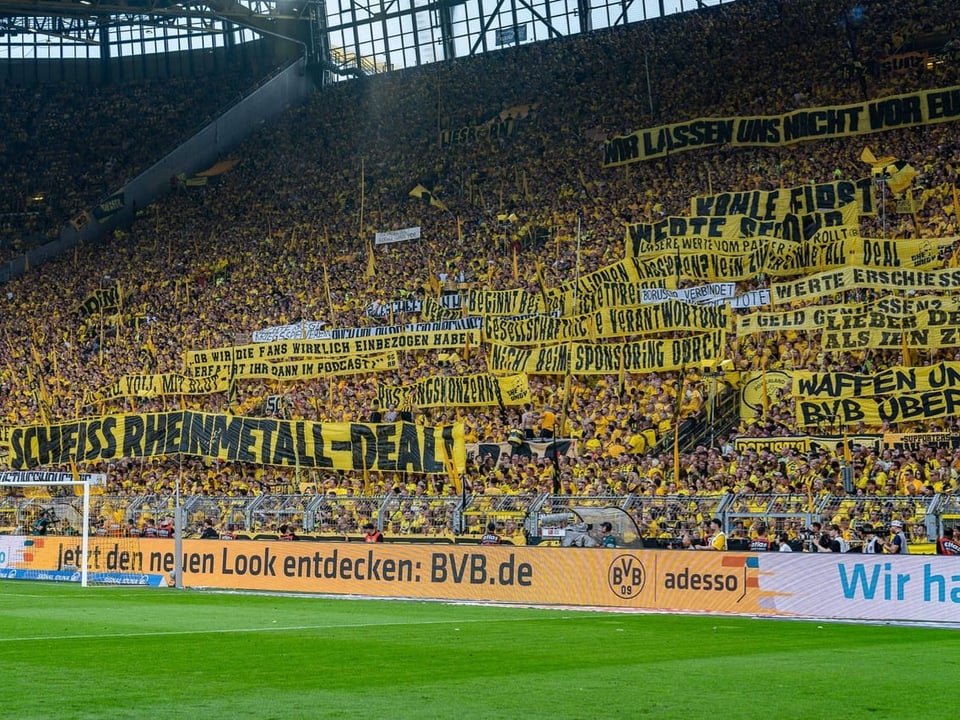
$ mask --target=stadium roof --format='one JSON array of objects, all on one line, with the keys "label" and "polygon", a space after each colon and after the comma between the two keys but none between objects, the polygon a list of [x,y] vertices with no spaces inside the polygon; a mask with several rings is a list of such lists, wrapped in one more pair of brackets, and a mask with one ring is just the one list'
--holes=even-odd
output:
[{"label": "stadium roof", "polygon": [[18,15],[26,17],[46,17],[50,16],[73,17],[83,17],[111,15],[138,15],[215,17],[248,20],[255,17],[299,18],[304,4],[269,2],[263,0],[241,3],[234,0],[215,0],[200,2],[191,1],[175,2],[168,0],[0,0],[0,13],[7,15]]},{"label": "stadium roof", "polygon": [[[463,57],[506,47],[598,30],[719,4],[724,0],[595,0],[588,4],[580,0],[500,0],[496,5],[479,0],[0,0],[0,59],[127,57],[144,54],[203,49],[270,36],[290,39],[308,50],[310,61],[373,72],[428,64],[438,60]],[[114,52],[107,47],[114,42],[120,47]]]}]

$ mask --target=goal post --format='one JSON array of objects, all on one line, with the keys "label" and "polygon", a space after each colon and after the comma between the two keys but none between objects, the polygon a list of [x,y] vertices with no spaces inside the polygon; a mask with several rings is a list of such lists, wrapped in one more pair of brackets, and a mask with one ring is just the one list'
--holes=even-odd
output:
[{"label": "goal post", "polygon": [[[85,588],[89,583],[89,569],[86,560],[89,556],[90,506],[90,485],[106,485],[106,475],[102,474],[80,473],[76,475],[65,472],[36,470],[38,471],[0,471],[0,487],[31,487],[66,486],[82,488],[82,508],[79,532],[81,543],[81,561],[77,565],[79,581]],[[49,509],[44,509],[30,527],[23,523],[18,528],[25,535],[45,536],[48,531],[48,526],[56,520],[49,515]],[[5,577],[17,577],[16,568],[6,568]],[[22,577],[29,578],[31,571],[25,570]],[[65,577],[55,577],[62,580],[73,579]]]},{"label": "goal post", "polygon": [[[0,579],[29,579],[79,583],[85,587],[89,585],[137,585],[163,587],[168,585],[166,573],[143,571],[144,554],[139,535],[118,524],[105,504],[98,510],[91,501],[91,487],[106,487],[106,474],[45,471],[0,471],[0,488],[67,487],[78,490],[69,497],[53,493],[36,496],[0,494],[0,509],[6,517],[15,516],[16,522],[0,535]],[[77,508],[77,500],[83,504]]]},{"label": "goal post", "polygon": [[149,545],[161,541],[144,539],[132,522],[121,523],[120,512],[127,521],[126,512],[108,503],[108,495],[97,505],[98,494],[90,492],[93,487],[106,487],[106,474],[30,470],[26,471],[0,471],[0,488],[69,487],[75,492],[69,497],[52,493],[38,497],[0,492],[0,517],[16,516],[16,522],[0,534],[0,579],[29,579],[79,583],[85,587],[91,585],[168,587],[170,574],[161,567],[155,571],[150,568],[151,556],[157,556],[161,565],[171,553]]}]

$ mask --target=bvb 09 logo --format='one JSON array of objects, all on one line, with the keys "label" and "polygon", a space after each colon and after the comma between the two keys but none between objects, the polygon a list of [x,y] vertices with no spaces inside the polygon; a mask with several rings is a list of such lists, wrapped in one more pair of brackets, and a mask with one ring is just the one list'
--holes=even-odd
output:
[{"label": "bvb 09 logo", "polygon": [[619,555],[610,565],[608,569],[608,584],[615,595],[624,599],[631,599],[637,597],[643,589],[646,578],[646,573],[642,563],[635,557],[631,555]]}]

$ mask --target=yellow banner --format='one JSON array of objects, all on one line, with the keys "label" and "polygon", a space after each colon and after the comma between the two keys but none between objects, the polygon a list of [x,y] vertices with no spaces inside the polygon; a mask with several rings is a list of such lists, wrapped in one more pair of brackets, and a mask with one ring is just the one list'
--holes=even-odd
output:
[{"label": "yellow banner", "polygon": [[725,306],[699,305],[672,300],[629,308],[606,308],[595,313],[573,317],[532,316],[514,319],[488,317],[484,324],[484,337],[485,341],[511,345],[555,345],[559,343],[636,335],[645,335],[671,331],[686,332],[728,328],[729,312]]},{"label": "yellow banner", "polygon": [[861,288],[874,289],[895,289],[901,292],[939,292],[950,291],[960,287],[960,268],[950,268],[935,270],[899,269],[877,269],[857,266],[823,272],[790,282],[773,283],[771,287],[771,301],[774,305],[796,301],[812,299]]},{"label": "yellow banner", "polygon": [[727,331],[730,315],[728,308],[722,305],[700,305],[671,300],[667,300],[660,303],[631,308],[617,309],[609,308],[591,315],[597,338],[609,338],[669,332],[682,332],[718,330]]},{"label": "yellow banner", "polygon": [[790,371],[794,396],[806,400],[819,400],[852,397],[867,397],[906,393],[911,393],[960,388],[960,361],[951,361],[923,367],[909,367],[899,366],[869,374],[842,372]]},{"label": "yellow banner", "polygon": [[956,436],[953,432],[921,432],[917,433],[883,433],[883,447],[898,449],[905,449],[918,450],[924,447],[953,448],[955,444]]},{"label": "yellow banner", "polygon": [[150,398],[175,395],[201,395],[227,391],[230,379],[224,374],[212,374],[205,377],[191,377],[175,374],[131,375],[125,376],[112,383],[93,391],[84,392],[84,405],[90,405],[123,397],[135,397]]},{"label": "yellow banner", "polygon": [[573,317],[556,317],[549,315],[533,315],[519,318],[492,316],[484,318],[483,333],[484,341],[515,345],[553,345],[574,340],[583,340],[595,335],[595,329],[591,322],[592,315],[580,315]]},{"label": "yellow banner", "polygon": [[512,117],[502,118],[498,117],[482,124],[440,131],[440,146],[444,148],[453,145],[471,144],[483,140],[490,140],[512,136],[516,129],[516,122]]},{"label": "yellow banner", "polygon": [[832,304],[804,307],[793,310],[777,311],[762,311],[745,314],[736,317],[736,331],[738,340],[742,340],[752,334],[768,332],[780,332],[794,330],[810,331],[819,329],[826,322],[826,318],[835,314],[842,313],[852,308],[862,311],[863,305],[850,306],[843,304]]},{"label": "yellow banner", "polygon": [[[634,257],[644,265],[643,273],[657,278],[656,273],[672,273],[676,277],[692,280],[714,282],[747,280],[762,274],[778,277],[793,276],[818,271],[841,270],[852,265],[866,270],[889,269],[940,269],[943,264],[941,249],[953,243],[953,239],[926,239],[915,241],[880,240],[860,238],[856,228],[838,227],[821,231],[822,240],[795,242],[791,241],[774,241],[759,249],[739,254],[721,253],[715,247],[728,241],[712,242],[713,251],[691,250],[681,246],[697,245],[699,239],[668,239],[664,244],[678,248],[672,253],[655,252]],[[730,244],[745,244],[742,239]]]},{"label": "yellow banner", "polygon": [[83,301],[78,309],[79,314],[83,317],[89,317],[107,311],[114,311],[122,306],[122,291],[119,282],[114,285],[109,287],[97,289]]},{"label": "yellow banner", "polygon": [[868,426],[878,427],[885,423],[891,424],[926,421],[940,418],[953,417],[960,414],[960,387],[915,393],[894,395],[878,398],[860,398],[848,397],[826,400],[798,400],[796,404],[796,418],[798,427],[821,426],[847,426],[862,423]]},{"label": "yellow banner", "polygon": [[918,314],[928,309],[951,311],[960,309],[960,298],[931,296],[911,298],[885,297],[869,303],[816,305],[781,311],[764,311],[745,314],[737,317],[737,336],[741,338],[751,334],[792,330],[853,329],[870,326],[871,321],[878,327],[898,326],[905,327],[916,327]]},{"label": "yellow banner", "polygon": [[960,346],[960,325],[953,325],[948,327],[934,326],[900,330],[892,329],[838,330],[824,331],[821,337],[821,349],[826,350],[845,350],[882,349],[895,350],[905,348],[935,348]]},{"label": "yellow banner", "polygon": [[548,289],[548,311],[555,311],[564,317],[594,312],[603,308],[635,306],[649,302],[643,298],[645,290],[676,290],[676,276],[670,276],[633,281],[602,282],[592,286],[591,293],[582,292],[568,283],[557,289]]},{"label": "yellow banner", "polygon": [[377,393],[381,408],[392,404],[399,408],[407,405],[420,408],[433,407],[470,407],[503,405],[507,406],[520,405],[531,401],[527,374],[520,374],[498,377],[487,374],[464,376],[434,376],[421,379],[410,385],[397,387],[379,385]]},{"label": "yellow banner", "polygon": [[656,237],[636,232],[637,225],[627,226],[625,257],[635,256],[644,257],[670,253],[690,254],[701,253],[721,253],[727,255],[748,255],[759,252],[769,252],[776,255],[785,255],[796,251],[800,246],[798,241],[766,236],[760,237],[751,237],[713,238],[700,235],[685,235],[677,236],[671,235]]},{"label": "yellow banner", "polygon": [[626,256],[637,255],[649,247],[649,251],[660,250],[659,244],[670,238],[703,238],[717,240],[732,240],[744,238],[761,238],[782,239],[798,241],[815,238],[818,232],[825,228],[844,226],[858,226],[857,204],[850,203],[837,210],[804,214],[788,213],[770,220],[761,220],[744,215],[718,216],[678,216],[668,217],[654,223],[631,223],[626,226],[627,247]]},{"label": "yellow banner", "polygon": [[446,458],[451,458],[458,473],[464,471],[466,457],[462,424],[426,427],[405,423],[374,424],[352,423],[325,423],[178,411],[164,413],[112,415],[46,426],[14,427],[10,433],[9,467],[18,471],[42,466],[142,457],[158,457],[182,454],[187,456],[266,465],[343,470],[377,470],[416,473],[447,473]]},{"label": "yellow banner", "polygon": [[573,343],[535,348],[523,348],[494,343],[490,344],[489,365],[491,372],[499,373],[562,374],[569,372],[576,375],[599,375],[616,374],[620,372],[643,373],[674,370],[697,367],[717,362],[722,358],[725,332],[717,331],[679,338],[657,338],[619,344]]},{"label": "yellow banner", "polygon": [[832,453],[837,452],[837,447],[845,441],[866,447],[879,448],[882,436],[878,434],[840,434],[836,435],[805,435],[762,437],[755,437],[739,436],[734,441],[735,452],[742,453],[752,449],[758,453],[764,450],[777,454],[783,449],[793,449],[805,454],[813,450],[822,450]]},{"label": "yellow banner", "polygon": [[911,555],[893,562],[901,578],[897,590],[884,593],[883,573],[891,573],[890,560],[854,554],[798,558],[790,554],[774,552],[668,552],[624,547],[583,550],[557,547],[489,546],[454,544],[451,538],[431,538],[432,542],[390,542],[389,533],[387,543],[184,540],[179,548],[169,539],[133,539],[91,538],[85,555],[79,537],[1,537],[7,562],[6,573],[75,579],[83,562],[91,573],[120,574],[130,583],[152,578],[167,580],[179,564],[184,587],[272,592],[288,592],[535,605],[603,607],[734,615],[821,619],[825,617],[874,621],[893,617],[923,622],[956,623],[955,610],[937,579],[955,574],[955,558]]},{"label": "yellow banner", "polygon": [[453,320],[461,316],[461,311],[449,309],[441,305],[434,297],[427,295],[422,299],[421,312],[422,318],[424,322],[443,321]]},{"label": "yellow banner", "polygon": [[500,290],[501,291],[472,289],[465,292],[463,299],[468,314],[478,316],[511,316],[542,313],[546,311],[543,296],[538,293],[532,293],[522,289]]},{"label": "yellow banner", "polygon": [[790,376],[783,370],[769,370],[767,371],[752,371],[741,374],[740,413],[741,418],[748,421],[753,421],[768,408],[780,402],[780,396],[790,388]]},{"label": "yellow banner", "polygon": [[603,152],[603,167],[609,167],[664,157],[670,154],[714,146],[739,147],[781,147],[808,140],[821,140],[866,134],[901,128],[952,121],[960,115],[960,87],[949,87],[892,96],[855,104],[804,109],[773,116],[703,118],[641,130],[605,141]]},{"label": "yellow banner", "polygon": [[791,213],[804,214],[840,209],[851,203],[855,204],[859,215],[874,215],[876,211],[876,192],[873,178],[866,177],[856,181],[842,180],[825,183],[814,183],[788,188],[783,188],[766,191],[762,190],[727,192],[706,196],[696,196],[691,199],[691,216],[717,216],[744,215],[761,220],[773,220]]},{"label": "yellow banner", "polygon": [[[616,262],[580,276],[579,281],[572,279],[561,284],[557,287],[552,289],[551,294],[557,296],[564,296],[568,293],[573,297],[581,299],[592,295],[606,283],[639,283],[643,281],[653,281],[650,285],[657,285],[662,284],[664,278],[676,277],[676,272],[667,272],[667,270],[676,270],[673,266],[661,265],[655,268],[650,268],[636,258],[629,258]],[[563,314],[581,314],[583,310],[575,308]]]},{"label": "yellow banner", "polygon": [[391,331],[378,334],[368,334],[332,339],[304,340],[285,340],[205,350],[187,351],[185,359],[186,365],[191,368],[204,365],[228,365],[242,361],[252,361],[248,372],[255,373],[271,373],[266,362],[301,357],[332,357],[384,353],[394,350],[415,350],[457,348],[470,344],[476,346],[480,341],[480,328],[412,332],[403,332],[403,326],[391,326],[385,329]]},{"label": "yellow banner", "polygon": [[[681,274],[701,274],[703,266],[710,269],[706,271],[714,275],[721,268],[731,273],[727,280],[745,280],[761,273],[779,277],[853,266],[872,268],[908,268],[933,269],[943,267],[942,251],[956,241],[952,238],[901,240],[888,240],[861,238],[857,226],[839,226],[821,229],[814,238],[800,241],[764,238],[718,239],[668,237],[660,241],[634,244],[627,238],[627,257],[635,250],[640,250],[638,256],[648,260],[672,251],[680,265]],[[717,257],[711,264],[710,257]]]},{"label": "yellow banner", "polygon": [[213,376],[224,376],[229,382],[230,378],[241,380],[258,379],[280,381],[298,381],[333,376],[346,376],[358,374],[383,372],[395,370],[400,366],[396,351],[374,356],[348,356],[327,358],[319,357],[307,360],[267,362],[248,360],[242,360],[231,363],[212,363],[191,366],[191,370],[197,378],[207,378]]}]

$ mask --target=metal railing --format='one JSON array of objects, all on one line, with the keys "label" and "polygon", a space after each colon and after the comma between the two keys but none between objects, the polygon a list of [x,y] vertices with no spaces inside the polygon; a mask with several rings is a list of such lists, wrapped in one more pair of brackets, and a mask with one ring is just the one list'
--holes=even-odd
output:
[{"label": "metal railing", "polygon": [[[271,537],[285,524],[308,536],[339,538],[362,534],[363,525],[371,522],[390,538],[467,538],[481,535],[491,521],[514,543],[538,542],[545,527],[562,515],[613,507],[632,518],[645,547],[664,547],[684,534],[697,535],[706,521],[718,517],[731,540],[748,537],[761,521],[772,534],[783,532],[798,538],[815,522],[840,525],[844,532],[855,532],[859,526],[889,527],[893,520],[901,520],[912,542],[934,542],[945,526],[960,526],[960,498],[954,495],[910,496],[886,496],[777,494],[727,493],[690,495],[561,495],[539,494],[449,496],[396,494],[363,496],[314,493],[243,496],[212,496],[190,495],[181,497],[185,534],[190,535],[208,518],[221,528],[229,527],[250,537]],[[131,523],[137,526],[176,517],[176,497],[171,494],[130,496],[96,495],[91,497],[90,521],[102,533],[121,535]],[[42,510],[54,518],[51,533],[77,535],[82,521],[81,498],[71,496],[27,498],[8,496],[0,498],[0,533],[29,534]]]}]

